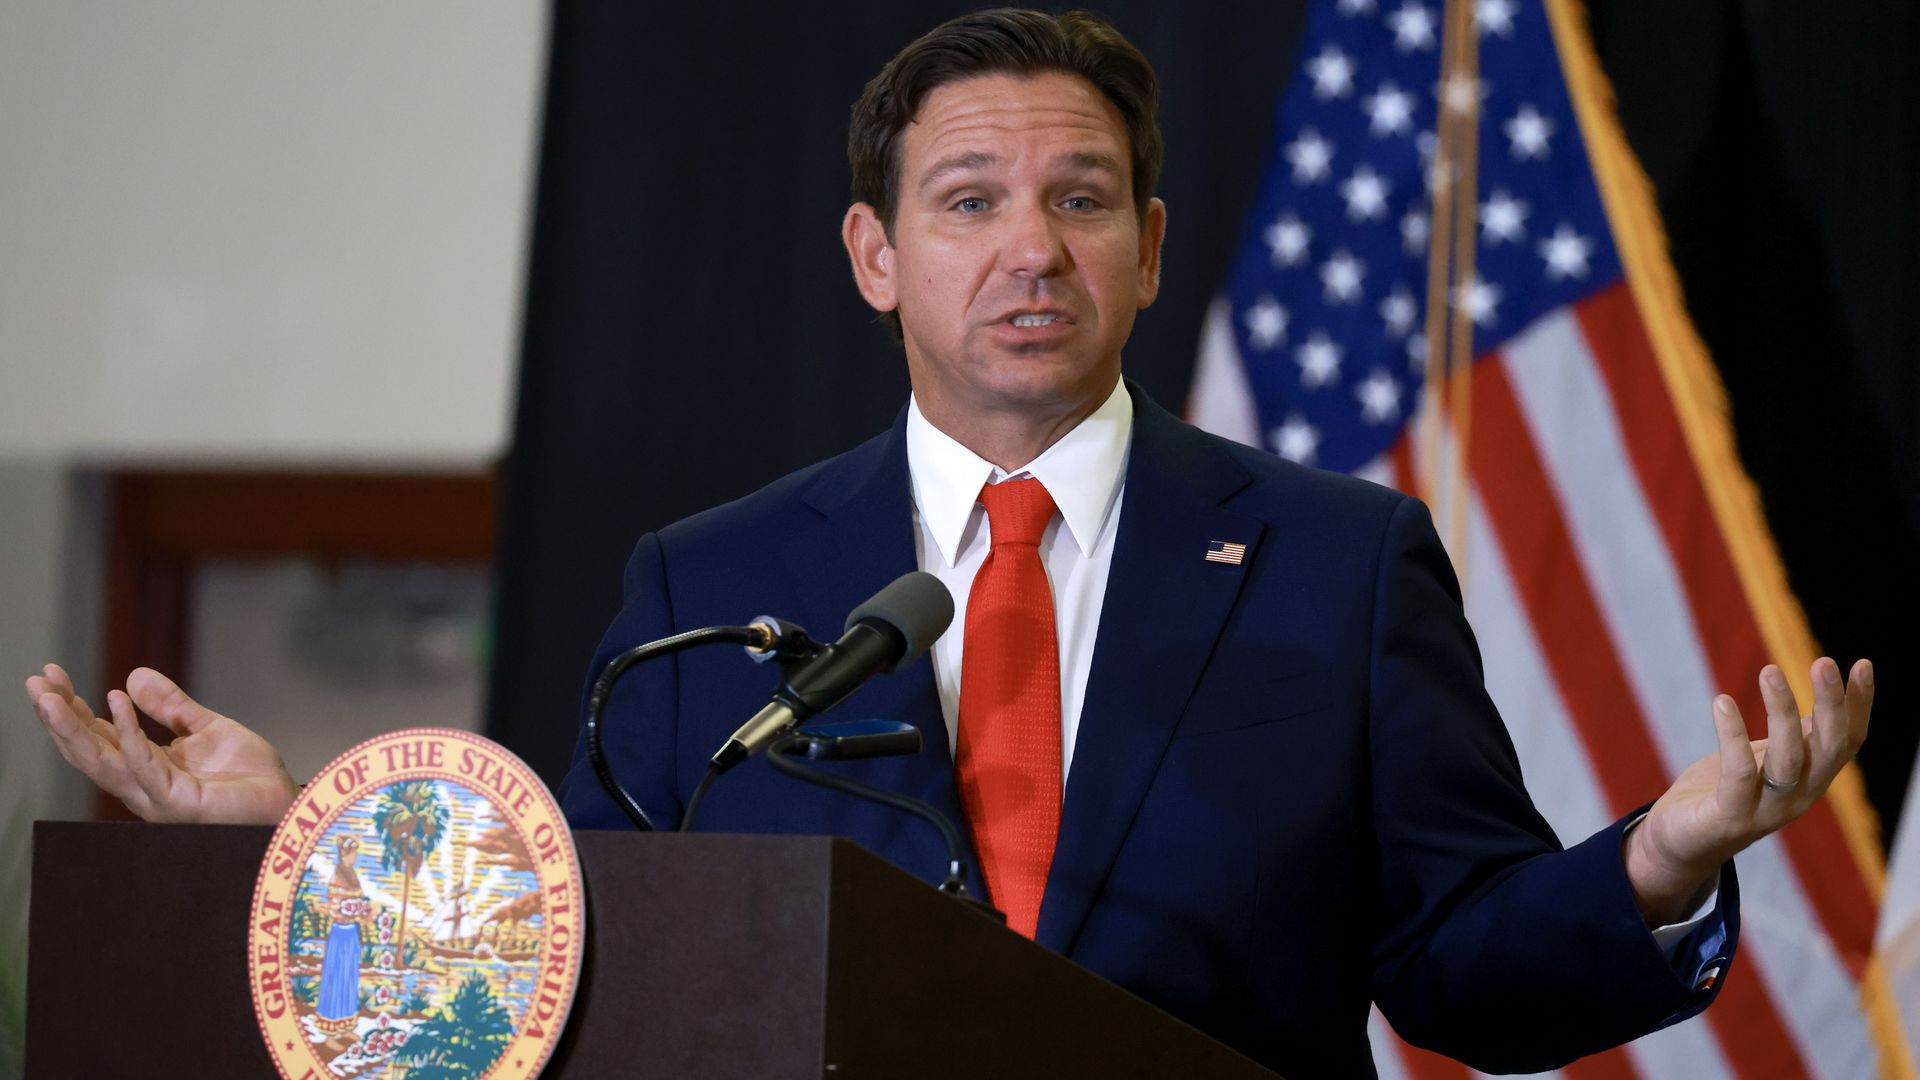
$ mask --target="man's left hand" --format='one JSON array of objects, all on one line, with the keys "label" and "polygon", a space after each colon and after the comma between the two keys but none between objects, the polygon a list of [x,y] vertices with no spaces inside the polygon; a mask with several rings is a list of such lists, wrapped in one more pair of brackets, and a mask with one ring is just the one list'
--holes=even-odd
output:
[{"label": "man's left hand", "polygon": [[1624,854],[1628,876],[1643,916],[1654,926],[1682,921],[1715,883],[1722,864],[1749,845],[1797,819],[1819,800],[1866,737],[1873,692],[1873,673],[1869,660],[1858,660],[1844,686],[1838,664],[1824,656],[1812,664],[1813,714],[1804,718],[1782,671],[1772,664],[1761,670],[1759,684],[1768,714],[1767,739],[1751,741],[1735,700],[1722,693],[1712,706],[1719,751],[1691,764],[1626,837]]}]

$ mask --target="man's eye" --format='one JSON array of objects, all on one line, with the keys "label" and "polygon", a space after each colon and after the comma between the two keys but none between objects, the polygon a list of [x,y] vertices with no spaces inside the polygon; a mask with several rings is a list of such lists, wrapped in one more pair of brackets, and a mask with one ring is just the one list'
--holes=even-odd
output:
[{"label": "man's eye", "polygon": [[964,214],[976,214],[984,212],[987,208],[987,202],[981,197],[969,197],[960,200],[955,204],[955,208]]},{"label": "man's eye", "polygon": [[1097,200],[1091,196],[1075,196],[1064,200],[1063,207],[1072,210],[1093,210],[1098,208],[1099,204]]}]

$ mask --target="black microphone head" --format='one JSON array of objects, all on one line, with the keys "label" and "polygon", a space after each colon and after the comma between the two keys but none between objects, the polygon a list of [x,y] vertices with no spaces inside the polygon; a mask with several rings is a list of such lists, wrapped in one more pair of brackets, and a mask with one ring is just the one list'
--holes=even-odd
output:
[{"label": "black microphone head", "polygon": [[846,624],[847,631],[862,622],[879,622],[898,632],[905,641],[905,650],[900,659],[884,670],[891,673],[911,663],[927,651],[951,623],[954,612],[952,597],[945,586],[934,575],[921,571],[914,571],[897,578],[855,609],[848,617]]}]

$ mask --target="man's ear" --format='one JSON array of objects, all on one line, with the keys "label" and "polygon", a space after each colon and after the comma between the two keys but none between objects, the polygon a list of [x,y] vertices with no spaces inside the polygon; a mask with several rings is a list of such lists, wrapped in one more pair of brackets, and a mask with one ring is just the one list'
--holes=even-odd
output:
[{"label": "man's ear", "polygon": [[882,312],[895,310],[898,305],[895,270],[894,252],[874,208],[867,203],[857,203],[849,208],[843,220],[842,239],[848,253],[857,286],[865,300],[875,309]]},{"label": "man's ear", "polygon": [[1161,254],[1166,228],[1166,206],[1160,198],[1152,197],[1142,226],[1139,255],[1139,284],[1138,307],[1144,309],[1155,301],[1160,286]]}]

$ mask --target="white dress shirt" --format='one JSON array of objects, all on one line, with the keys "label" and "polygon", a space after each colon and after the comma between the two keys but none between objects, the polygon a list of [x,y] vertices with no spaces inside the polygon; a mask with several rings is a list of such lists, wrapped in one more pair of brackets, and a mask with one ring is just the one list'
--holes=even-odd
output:
[{"label": "white dress shirt", "polygon": [[906,425],[908,463],[912,481],[918,567],[937,576],[952,594],[956,611],[950,628],[932,647],[932,663],[951,748],[956,743],[966,609],[973,580],[990,549],[990,532],[977,497],[984,484],[1031,476],[1042,482],[1060,510],[1041,537],[1039,552],[1049,580],[1056,616],[1061,686],[1062,779],[1068,776],[1104,598],[1118,521],[1133,420],[1133,401],[1118,381],[1114,389],[1098,409],[1027,465],[1006,473],[933,426],[918,409],[917,399],[910,401]]}]

